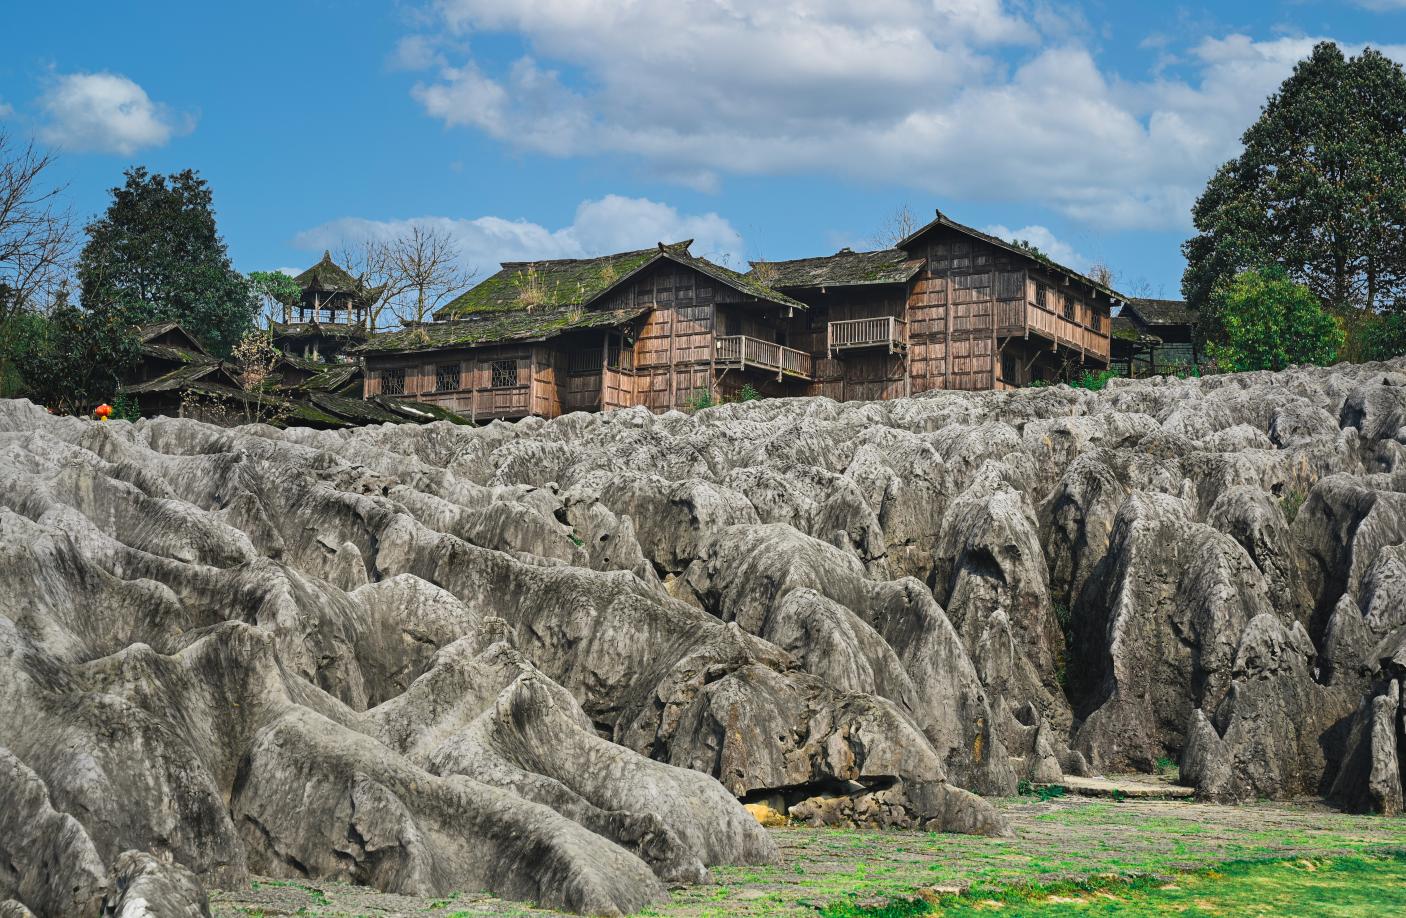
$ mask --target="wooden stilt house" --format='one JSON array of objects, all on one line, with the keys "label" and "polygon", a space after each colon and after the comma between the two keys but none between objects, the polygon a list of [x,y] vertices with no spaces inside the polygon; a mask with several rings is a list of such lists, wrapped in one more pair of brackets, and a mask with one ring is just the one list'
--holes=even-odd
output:
[{"label": "wooden stilt house", "polygon": [[939,388],[975,390],[1018,387],[1037,379],[1053,381],[1109,365],[1111,309],[1123,299],[1104,285],[1033,252],[957,223],[941,215],[891,249],[779,262],[758,262],[744,275],[690,254],[688,242],[590,259],[512,263],[443,308],[432,321],[374,337],[354,350],[366,360],[366,394],[418,398],[474,419],[509,418],[641,405],[659,411],[731,396],[747,385],[763,396],[822,395],[841,400],[888,399]]},{"label": "wooden stilt house", "polygon": [[375,337],[355,350],[367,362],[366,395],[400,395],[438,404],[471,419],[514,418],[641,405],[660,411],[683,406],[717,392],[719,377],[732,370],[738,388],[746,377],[778,394],[793,394],[787,383],[807,384],[813,374],[811,354],[786,346],[787,328],[805,309],[804,304],[742,274],[692,255],[685,242],[594,258],[504,264],[499,272],[444,307],[433,321]]}]

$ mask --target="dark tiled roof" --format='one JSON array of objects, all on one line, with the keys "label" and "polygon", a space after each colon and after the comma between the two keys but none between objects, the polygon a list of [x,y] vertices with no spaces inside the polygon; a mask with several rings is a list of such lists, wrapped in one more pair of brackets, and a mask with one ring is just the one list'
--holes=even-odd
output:
[{"label": "dark tiled roof", "polygon": [[1144,324],[1150,326],[1187,325],[1195,324],[1197,320],[1197,312],[1188,305],[1186,301],[1158,299],[1133,299],[1125,306],[1125,312],[1132,312]]},{"label": "dark tiled roof", "polygon": [[577,329],[617,325],[633,319],[646,312],[646,308],[607,310],[587,310],[575,305],[559,307],[539,307],[531,310],[495,311],[473,314],[466,318],[420,324],[404,329],[375,335],[365,343],[352,349],[358,353],[383,353],[465,347],[492,343],[546,339]]},{"label": "dark tiled roof", "polygon": [[[435,313],[435,319],[455,319],[484,314],[546,309],[583,304],[614,284],[618,279],[634,272],[658,255],[658,247],[585,259],[565,259],[528,262],[505,262],[499,271],[451,301]],[[687,249],[689,240],[670,247]]]},{"label": "dark tiled roof", "polygon": [[369,337],[369,333],[365,326],[357,323],[321,323],[317,322],[297,323],[288,323],[270,322],[270,329],[275,339],[293,339],[305,337],[341,337],[351,339],[363,339]]},{"label": "dark tiled roof", "polygon": [[[189,363],[154,379],[120,386],[119,390],[124,393],[135,394],[170,391],[184,388],[197,381],[204,380],[221,369],[221,365],[215,361]],[[221,378],[225,374],[221,373],[216,378]]]},{"label": "dark tiled roof", "polygon": [[215,363],[216,359],[208,354],[176,346],[157,344],[143,341],[138,347],[139,353],[145,356],[185,364],[204,364]]},{"label": "dark tiled roof", "polygon": [[309,390],[336,391],[344,388],[360,374],[360,368],[358,364],[352,363],[323,365],[319,372],[297,385],[298,388]]},{"label": "dark tiled roof", "polygon": [[1027,249],[963,224],[957,222],[944,215],[941,211],[937,211],[935,219],[917,230],[898,243],[899,248],[907,249],[911,244],[934,228],[945,227],[1037,262],[1080,281],[1115,300],[1126,303],[1129,299],[1124,295],[1101,283],[1083,274],[1056,262],[1046,256],[1036,254]]},{"label": "dark tiled roof", "polygon": [[341,292],[355,294],[360,292],[360,286],[350,274],[331,259],[330,252],[325,251],[322,259],[316,264],[295,277],[294,282],[302,289],[329,292]]},{"label": "dark tiled roof", "polygon": [[691,239],[678,243],[587,259],[505,263],[500,271],[449,303],[435,314],[436,319],[464,319],[487,314],[501,314],[590,305],[662,258],[688,266],[747,296],[795,308],[805,308],[803,304],[751,277],[690,254]]},{"label": "dark tiled roof", "polygon": [[654,259],[637,269],[635,274],[657,259],[665,259],[691,267],[745,295],[776,304],[798,309],[806,309],[805,304],[790,297],[750,275],[745,275],[689,253],[686,248],[668,247],[660,245]]},{"label": "dark tiled roof", "polygon": [[1137,327],[1132,320],[1122,315],[1111,318],[1111,336],[1116,339],[1136,341],[1141,337]]},{"label": "dark tiled roof", "polygon": [[768,261],[753,262],[748,276],[777,289],[790,289],[907,283],[920,269],[922,261],[897,248],[868,252],[855,252],[846,248],[830,256],[772,262]]},{"label": "dark tiled roof", "polygon": [[[134,326],[132,330],[139,344],[140,353],[149,356],[186,363],[215,361],[215,359],[198,339],[187,331],[177,322],[171,321]],[[156,343],[156,339],[173,332],[186,343],[182,345],[172,345]]]}]

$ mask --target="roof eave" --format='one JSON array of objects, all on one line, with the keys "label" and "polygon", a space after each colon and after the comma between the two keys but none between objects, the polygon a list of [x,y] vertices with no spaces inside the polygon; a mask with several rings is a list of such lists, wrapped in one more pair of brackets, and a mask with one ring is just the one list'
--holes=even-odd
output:
[{"label": "roof eave", "polygon": [[1096,291],[1105,294],[1117,305],[1125,306],[1131,302],[1130,298],[1076,271],[1051,260],[1047,261],[1036,258],[1029,253],[997,237],[986,234],[952,220],[939,211],[935,219],[912,233],[897,243],[896,248],[904,249],[933,229],[940,227],[947,228],[998,247],[1066,275],[1070,279],[1086,284]]}]

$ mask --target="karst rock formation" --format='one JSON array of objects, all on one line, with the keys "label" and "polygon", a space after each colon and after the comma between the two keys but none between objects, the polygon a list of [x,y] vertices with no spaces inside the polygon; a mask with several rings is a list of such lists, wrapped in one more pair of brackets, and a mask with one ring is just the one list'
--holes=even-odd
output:
[{"label": "karst rock formation", "polygon": [[442,424],[331,432],[217,427],[180,419],[103,423],[51,416],[26,401],[0,403],[0,915],[207,914],[204,888],[242,884],[251,875],[334,878],[422,896],[476,888],[583,914],[629,914],[664,898],[669,885],[705,881],[710,865],[772,863],[777,848],[744,803],[805,823],[1003,834],[1007,826],[981,795],[1010,794],[1020,781],[1153,768],[1170,758],[1204,798],[1223,801],[1319,794],[1355,811],[1402,812],[1406,704],[1406,361],[1179,380],[1115,381],[1102,393],[1058,387],[1003,393],[940,392],[883,403],[769,400],[657,416],[640,409],[469,428]]}]

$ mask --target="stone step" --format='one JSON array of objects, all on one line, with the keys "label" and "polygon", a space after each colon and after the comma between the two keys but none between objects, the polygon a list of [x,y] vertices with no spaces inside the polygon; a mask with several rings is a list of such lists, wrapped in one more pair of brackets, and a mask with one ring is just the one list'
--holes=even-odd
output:
[{"label": "stone step", "polygon": [[1089,777],[1065,776],[1058,782],[1034,784],[1034,789],[1044,788],[1063,787],[1067,794],[1092,797],[1124,797],[1132,799],[1192,799],[1196,794],[1192,788],[1138,776]]}]

